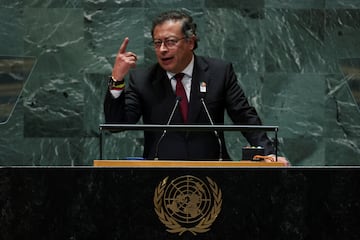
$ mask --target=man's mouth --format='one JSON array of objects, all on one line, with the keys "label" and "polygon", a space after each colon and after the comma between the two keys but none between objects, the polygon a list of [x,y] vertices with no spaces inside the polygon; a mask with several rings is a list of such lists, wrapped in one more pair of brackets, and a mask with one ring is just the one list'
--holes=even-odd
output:
[{"label": "man's mouth", "polygon": [[161,59],[163,63],[167,63],[173,59],[173,57],[167,57],[165,58],[161,58]]}]

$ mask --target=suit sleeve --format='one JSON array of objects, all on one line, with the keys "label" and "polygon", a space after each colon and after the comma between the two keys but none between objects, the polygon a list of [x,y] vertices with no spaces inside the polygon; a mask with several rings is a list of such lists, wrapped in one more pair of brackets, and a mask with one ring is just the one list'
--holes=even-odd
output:
[{"label": "suit sleeve", "polygon": [[114,98],[108,89],[107,91],[104,102],[104,106],[105,122],[108,123],[124,123],[126,118],[125,109],[125,95],[123,91],[120,96],[118,98]]},{"label": "suit sleeve", "polygon": [[104,109],[105,119],[106,123],[137,123],[141,116],[140,97],[136,88],[134,77],[131,73],[129,76],[129,80],[125,89],[117,99],[113,97],[108,89],[104,101]]},{"label": "suit sleeve", "polygon": [[[246,125],[262,125],[261,119],[259,117],[254,107],[250,106],[246,97],[243,91],[239,85],[237,81],[236,75],[231,64],[230,63],[227,67],[225,82],[226,96],[226,108],[229,115],[232,120],[235,124]],[[271,141],[267,136],[266,132],[256,131],[250,132],[243,132],[243,135],[252,146],[260,146],[264,147],[266,155],[274,153],[274,149],[273,145]]]}]

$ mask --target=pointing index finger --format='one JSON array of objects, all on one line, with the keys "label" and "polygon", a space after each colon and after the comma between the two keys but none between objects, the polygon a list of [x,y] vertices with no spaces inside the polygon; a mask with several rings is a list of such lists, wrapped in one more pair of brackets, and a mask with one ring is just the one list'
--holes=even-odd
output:
[{"label": "pointing index finger", "polygon": [[129,39],[127,36],[122,43],[119,50],[119,54],[122,54],[126,52],[126,48],[128,44],[129,40]]}]

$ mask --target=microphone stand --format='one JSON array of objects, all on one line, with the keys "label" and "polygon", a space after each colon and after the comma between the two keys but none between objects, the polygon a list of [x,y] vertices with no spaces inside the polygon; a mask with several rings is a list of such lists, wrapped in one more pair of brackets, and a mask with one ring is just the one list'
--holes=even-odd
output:
[{"label": "microphone stand", "polygon": [[[222,161],[223,160],[222,155],[222,143],[217,131],[218,130],[214,130],[214,133],[217,138],[219,146],[219,161]],[[212,125],[214,125],[214,122],[213,122],[209,112],[207,108],[203,98],[200,99],[203,106],[211,124]]]},{"label": "microphone stand", "polygon": [[[170,125],[170,123],[174,115],[176,109],[178,105],[181,100],[181,98],[182,97],[178,96],[176,97],[176,101],[173,108],[166,125]],[[158,141],[156,145],[156,149],[154,157],[154,160],[159,160],[158,155],[159,147],[160,143],[165,136],[167,132],[167,131],[165,128],[164,130]]]}]

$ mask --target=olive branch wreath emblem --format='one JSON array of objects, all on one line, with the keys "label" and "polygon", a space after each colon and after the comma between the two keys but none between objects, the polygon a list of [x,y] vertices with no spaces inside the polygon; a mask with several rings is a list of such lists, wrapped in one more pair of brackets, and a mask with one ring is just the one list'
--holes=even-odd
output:
[{"label": "olive branch wreath emblem", "polygon": [[168,214],[167,214],[162,205],[162,201],[167,184],[166,184],[169,177],[165,177],[159,184],[155,190],[153,202],[155,207],[155,211],[158,216],[160,221],[168,228],[167,231],[171,233],[177,233],[180,235],[187,231],[191,232],[193,235],[197,235],[199,233],[204,233],[210,230],[210,227],[220,213],[222,204],[222,192],[214,181],[208,177],[206,177],[212,192],[213,200],[213,206],[211,210],[194,226],[190,227],[185,227],[183,226]]}]

